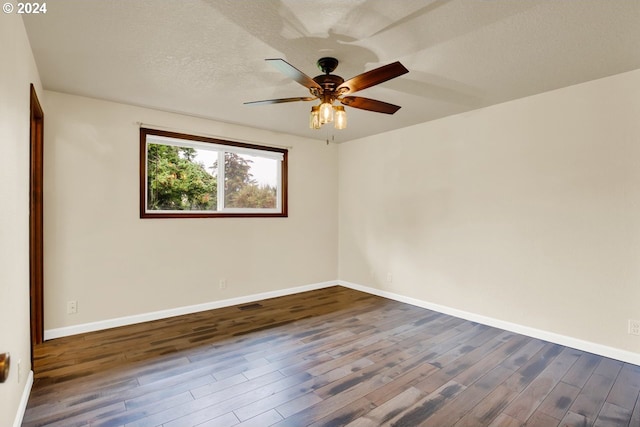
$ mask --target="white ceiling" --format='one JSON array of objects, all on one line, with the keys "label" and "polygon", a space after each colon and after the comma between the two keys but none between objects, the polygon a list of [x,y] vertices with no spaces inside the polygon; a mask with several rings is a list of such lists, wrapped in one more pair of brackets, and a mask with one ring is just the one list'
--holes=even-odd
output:
[{"label": "white ceiling", "polygon": [[[127,103],[324,140],[328,138],[340,142],[403,127],[502,102],[640,68],[640,0],[262,0],[48,0],[46,15],[22,15],[45,89]],[[334,73],[346,79],[399,59],[410,73],[355,94],[403,106],[394,116],[346,107],[349,120],[348,129],[339,131],[325,125],[320,131],[307,129],[311,101],[246,107],[242,102],[309,95],[307,90],[266,63],[264,58],[283,58],[312,77],[321,73],[314,63],[321,56],[334,56],[341,61]]]}]

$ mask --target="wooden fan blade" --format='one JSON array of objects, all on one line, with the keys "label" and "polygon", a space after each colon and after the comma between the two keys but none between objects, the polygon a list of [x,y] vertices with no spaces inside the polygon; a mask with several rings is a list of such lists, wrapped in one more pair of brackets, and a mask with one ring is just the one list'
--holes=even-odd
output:
[{"label": "wooden fan blade", "polygon": [[350,107],[371,111],[388,114],[393,114],[402,107],[396,105],[376,100],[366,98],[362,97],[348,96],[341,99],[340,100],[341,103]]},{"label": "wooden fan blade", "polygon": [[268,100],[254,101],[248,102],[244,102],[245,105],[257,105],[272,104],[292,102],[301,101],[309,101],[317,99],[316,97],[295,97],[291,98],[273,99]]},{"label": "wooden fan blade", "polygon": [[310,77],[305,74],[286,61],[279,58],[273,59],[266,59],[265,61],[269,62],[273,66],[285,75],[289,77],[309,89],[315,88],[318,89],[322,89],[322,87]]},{"label": "wooden fan blade", "polygon": [[361,74],[350,79],[341,84],[336,90],[343,89],[343,93],[349,93],[359,91],[364,89],[381,83],[397,77],[408,72],[408,70],[398,61]]}]

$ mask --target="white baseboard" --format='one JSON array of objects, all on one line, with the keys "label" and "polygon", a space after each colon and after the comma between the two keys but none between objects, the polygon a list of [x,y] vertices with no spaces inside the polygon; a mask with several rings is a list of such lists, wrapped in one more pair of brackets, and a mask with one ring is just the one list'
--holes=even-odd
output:
[{"label": "white baseboard", "polygon": [[14,420],[13,427],[21,427],[22,423],[26,410],[28,402],[34,379],[34,374],[32,370],[30,370],[27,378],[25,384],[21,398],[16,416]]},{"label": "white baseboard", "polygon": [[158,311],[88,323],[46,330],[44,332],[44,340],[48,340],[68,336],[134,324],[177,316],[247,303],[314,290],[338,285],[338,281],[328,281],[279,290],[261,293],[206,303]]},{"label": "white baseboard", "polygon": [[148,313],[53,329],[43,331],[46,340],[116,327],[156,320],[187,314],[242,304],[339,285],[371,294],[376,295],[471,321],[573,348],[640,366],[640,354],[555,333],[509,322],[502,320],[457,309],[382,290],[345,281],[337,280],[318,283],[217,301],[201,304],[164,310]]},{"label": "white baseboard", "polygon": [[517,324],[437,304],[366,286],[339,280],[338,284],[345,287],[390,299],[471,321],[550,342],[636,365],[640,365],[640,354],[579,339],[551,332]]}]

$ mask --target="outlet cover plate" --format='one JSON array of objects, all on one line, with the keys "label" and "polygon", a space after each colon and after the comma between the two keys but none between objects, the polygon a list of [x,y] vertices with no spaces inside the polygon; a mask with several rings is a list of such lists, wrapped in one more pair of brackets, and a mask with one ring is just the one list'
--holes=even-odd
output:
[{"label": "outlet cover plate", "polygon": [[75,300],[71,301],[68,301],[67,304],[67,314],[77,314],[77,301]]}]

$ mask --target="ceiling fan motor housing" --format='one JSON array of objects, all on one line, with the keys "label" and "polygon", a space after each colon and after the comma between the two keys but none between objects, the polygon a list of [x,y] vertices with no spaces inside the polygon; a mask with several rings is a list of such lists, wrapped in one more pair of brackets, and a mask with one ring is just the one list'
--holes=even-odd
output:
[{"label": "ceiling fan motor housing", "polygon": [[323,74],[325,75],[320,75],[313,78],[313,80],[317,83],[322,87],[324,92],[333,92],[338,86],[344,82],[343,78],[339,76],[330,74]]},{"label": "ceiling fan motor housing", "polygon": [[331,97],[339,85],[341,85],[345,80],[341,77],[330,73],[334,71],[339,62],[336,58],[330,57],[323,57],[318,60],[317,63],[318,68],[323,71],[324,74],[318,75],[312,79],[322,87],[322,93],[317,95],[322,95],[326,98],[327,96]]}]

